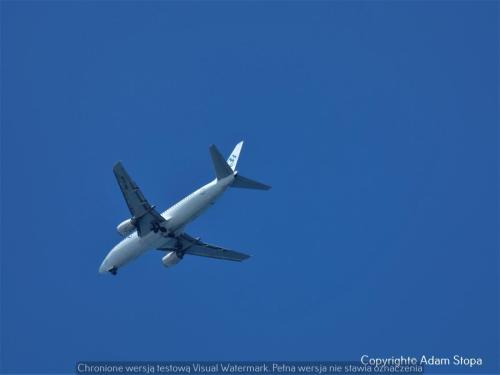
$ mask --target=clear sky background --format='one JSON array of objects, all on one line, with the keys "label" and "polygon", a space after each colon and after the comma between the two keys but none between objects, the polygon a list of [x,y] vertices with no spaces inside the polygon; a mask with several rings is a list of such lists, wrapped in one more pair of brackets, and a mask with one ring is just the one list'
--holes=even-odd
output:
[{"label": "clear sky background", "polygon": [[[374,356],[398,355],[479,356],[485,361],[484,371],[498,371],[498,133],[498,2],[184,2],[1,2],[1,188],[1,369],[5,372],[71,372],[77,360],[357,360],[364,353]],[[163,210],[214,177],[207,147],[214,142],[227,155],[240,139],[246,141],[240,161],[240,173],[273,185],[271,192],[232,189],[187,230],[209,242],[253,254],[242,264],[189,257],[172,269],[162,267],[160,252],[152,251],[112,276],[97,274],[102,259],[120,238],[114,227],[130,215],[111,171],[114,162],[121,160],[152,203]]]}]

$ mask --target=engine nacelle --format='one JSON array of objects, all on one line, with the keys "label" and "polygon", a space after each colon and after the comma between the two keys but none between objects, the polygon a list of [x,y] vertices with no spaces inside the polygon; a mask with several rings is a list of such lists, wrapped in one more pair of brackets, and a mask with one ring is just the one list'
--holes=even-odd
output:
[{"label": "engine nacelle", "polygon": [[175,265],[181,261],[183,257],[179,257],[177,253],[174,251],[173,251],[166,254],[162,259],[162,261],[165,267],[170,267]]},{"label": "engine nacelle", "polygon": [[126,237],[136,230],[136,228],[133,223],[132,220],[133,219],[128,219],[124,221],[117,226],[117,231],[124,237]]}]

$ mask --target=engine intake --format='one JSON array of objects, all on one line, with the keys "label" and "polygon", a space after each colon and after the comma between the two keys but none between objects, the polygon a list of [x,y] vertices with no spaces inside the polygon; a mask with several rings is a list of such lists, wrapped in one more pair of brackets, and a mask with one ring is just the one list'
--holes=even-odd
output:
[{"label": "engine intake", "polygon": [[162,263],[163,263],[165,267],[171,267],[175,265],[181,261],[182,260],[182,256],[180,256],[174,251],[172,251],[166,254],[162,259]]},{"label": "engine intake", "polygon": [[126,237],[132,233],[136,230],[136,228],[132,221],[132,219],[128,219],[124,221],[117,226],[117,231],[124,237]]}]

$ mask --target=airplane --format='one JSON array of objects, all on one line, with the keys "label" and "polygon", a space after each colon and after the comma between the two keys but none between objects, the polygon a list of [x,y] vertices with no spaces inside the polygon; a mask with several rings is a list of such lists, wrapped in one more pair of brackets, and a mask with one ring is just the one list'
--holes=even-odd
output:
[{"label": "airplane", "polygon": [[107,255],[100,266],[99,273],[110,273],[115,276],[119,269],[149,250],[156,249],[166,252],[162,259],[164,267],[172,267],[181,261],[185,255],[192,255],[232,261],[242,261],[249,258],[249,255],[206,243],[186,233],[185,227],[211,206],[225,191],[228,187],[267,190],[272,188],[265,184],[241,176],[236,169],[243,142],[243,140],[236,145],[226,162],[215,145],[211,145],[209,149],[216,177],[215,179],[184,198],[160,214],[146,199],[138,186],[131,178],[120,161],[113,166],[113,171],[131,214],[131,218],[120,223],[117,227],[117,232],[125,238],[115,246]]}]

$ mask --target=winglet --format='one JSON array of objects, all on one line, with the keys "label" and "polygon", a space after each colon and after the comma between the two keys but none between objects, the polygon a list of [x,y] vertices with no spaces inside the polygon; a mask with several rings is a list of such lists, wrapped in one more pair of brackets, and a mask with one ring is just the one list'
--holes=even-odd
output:
[{"label": "winglet", "polygon": [[224,159],[224,158],[219,151],[215,145],[211,145],[209,148],[217,179],[222,179],[234,173],[231,168]]}]

